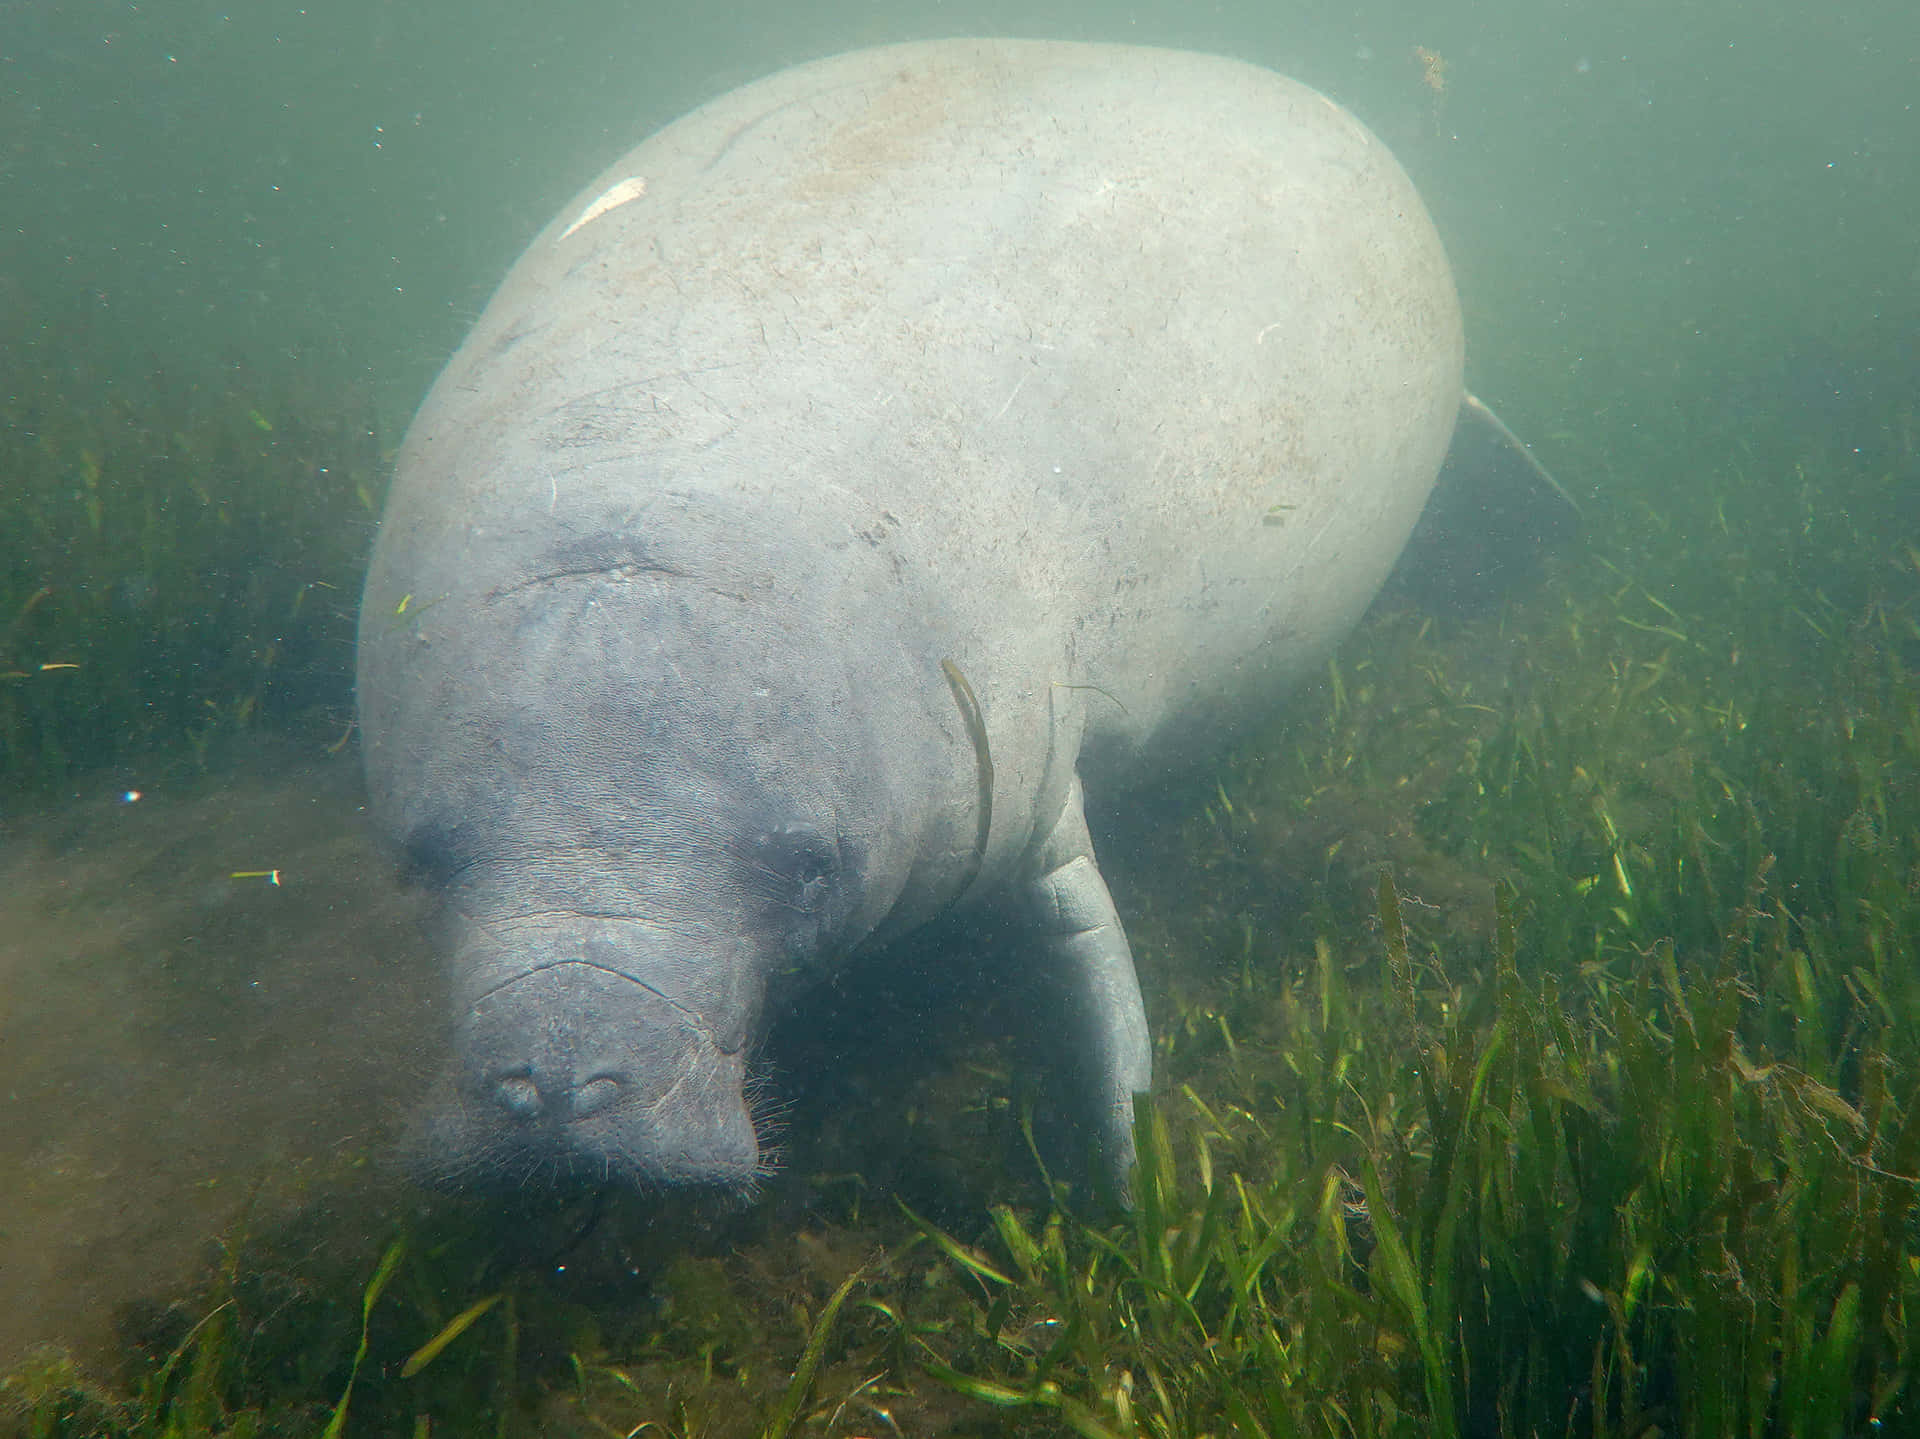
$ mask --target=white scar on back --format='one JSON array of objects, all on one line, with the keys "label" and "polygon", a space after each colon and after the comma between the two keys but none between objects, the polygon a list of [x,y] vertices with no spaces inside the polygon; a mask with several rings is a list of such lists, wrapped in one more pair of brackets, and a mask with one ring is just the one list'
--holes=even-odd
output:
[{"label": "white scar on back", "polygon": [[582,212],[563,232],[560,238],[565,239],[593,220],[616,208],[644,195],[647,185],[643,178],[635,176],[620,181],[609,188],[587,206]]}]

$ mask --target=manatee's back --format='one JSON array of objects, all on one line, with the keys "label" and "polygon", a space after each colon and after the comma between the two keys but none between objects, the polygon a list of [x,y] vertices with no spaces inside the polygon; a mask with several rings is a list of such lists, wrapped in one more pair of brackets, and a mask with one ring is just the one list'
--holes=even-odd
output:
[{"label": "manatee's back", "polygon": [[1266,71],[1224,59],[1130,47],[955,40],[858,53],[798,68],[725,96],[657,135],[602,176],[531,248],[441,382],[411,436],[381,549],[407,553],[409,592],[460,584],[463,560],[447,526],[492,517],[500,534],[546,519],[592,524],[603,475],[643,468],[649,487],[788,517],[795,542],[839,548],[860,580],[821,625],[855,627],[907,605],[930,627],[930,649],[971,677],[1008,766],[1039,767],[1026,737],[1082,705],[1091,759],[1122,762],[1274,695],[1355,619],[1393,563],[1442,460],[1461,391],[1461,332],[1449,267],[1419,198],[1382,144],[1324,97]]}]

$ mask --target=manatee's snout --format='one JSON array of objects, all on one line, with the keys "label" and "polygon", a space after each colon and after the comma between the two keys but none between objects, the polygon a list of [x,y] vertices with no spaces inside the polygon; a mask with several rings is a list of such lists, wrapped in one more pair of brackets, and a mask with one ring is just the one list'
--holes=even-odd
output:
[{"label": "manatee's snout", "polygon": [[694,1015],[634,978],[583,959],[552,963],[501,982],[476,999],[456,1029],[454,1066],[414,1146],[414,1166],[430,1181],[467,1185],[523,1184],[539,1179],[617,1180],[640,1185],[711,1184],[735,1189],[750,1186],[760,1169],[759,1144],[744,1099],[744,1052],[722,1048]]},{"label": "manatee's snout", "polygon": [[616,1072],[591,1072],[583,1079],[573,1072],[555,1074],[527,1062],[504,1069],[493,1081],[493,1097],[512,1119],[531,1124],[549,1116],[557,1116],[562,1123],[569,1119],[583,1119],[618,1101],[630,1085],[626,1077]]}]

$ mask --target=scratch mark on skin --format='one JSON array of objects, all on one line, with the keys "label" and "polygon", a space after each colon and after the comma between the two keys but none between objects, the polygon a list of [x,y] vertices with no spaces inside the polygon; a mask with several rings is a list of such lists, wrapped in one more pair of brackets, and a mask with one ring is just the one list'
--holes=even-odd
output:
[{"label": "scratch mark on skin", "polygon": [[617,182],[588,205],[576,219],[564,230],[559,238],[564,240],[587,224],[612,210],[643,196],[646,191],[646,183],[643,177],[634,176]]},{"label": "scratch mark on skin", "polygon": [[[582,392],[543,411],[540,418],[550,420],[579,411],[591,414],[597,407],[588,402],[603,401],[670,380],[684,385],[705,400],[709,398],[692,383],[696,376],[744,368],[750,361],[730,361],[689,369],[677,369],[631,378],[626,378],[597,390]],[[649,395],[655,407],[671,410],[671,406],[662,404],[659,395]],[[717,411],[732,418],[723,408]]]},{"label": "scratch mark on skin", "polygon": [[1005,415],[1030,376],[1030,372],[1022,375],[1005,402],[993,418],[996,422]]},{"label": "scratch mark on skin", "polygon": [[[573,568],[563,568],[532,575],[517,582],[500,586],[486,596],[492,602],[536,587],[575,579],[602,576],[620,579],[631,579],[644,574],[652,574],[678,578],[688,578],[687,572],[663,564],[633,561],[610,564],[596,561]],[[732,597],[728,591],[714,591]]]}]

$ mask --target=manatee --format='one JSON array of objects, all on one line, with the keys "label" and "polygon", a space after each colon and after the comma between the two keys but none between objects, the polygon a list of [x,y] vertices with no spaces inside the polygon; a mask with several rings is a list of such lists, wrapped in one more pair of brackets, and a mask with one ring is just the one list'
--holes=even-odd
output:
[{"label": "manatee", "polygon": [[722,96],[648,138],[594,181],[531,243],[432,388],[406,436],[366,584],[359,634],[359,703],[370,808],[413,872],[438,890],[451,1005],[450,1064],[426,1106],[414,1156],[428,1178],[457,1185],[572,1180],[750,1190],[767,1168],[746,1081],[757,1038],[804,987],[939,917],[992,905],[1022,926],[1017,952],[1060,1000],[1040,1021],[1077,1116],[1076,1142],[1122,1183],[1133,1154],[1132,1097],[1150,1087],[1151,1043],[1129,945],[1090,843],[1082,800],[1161,782],[1259,724],[1356,620],[1395,561],[1441,464],[1462,396],[1462,321],[1444,250],[1413,186],[1378,139],[1325,96],[1253,65],[1196,54],[1101,44],[948,40],[868,50],[798,66]]}]

